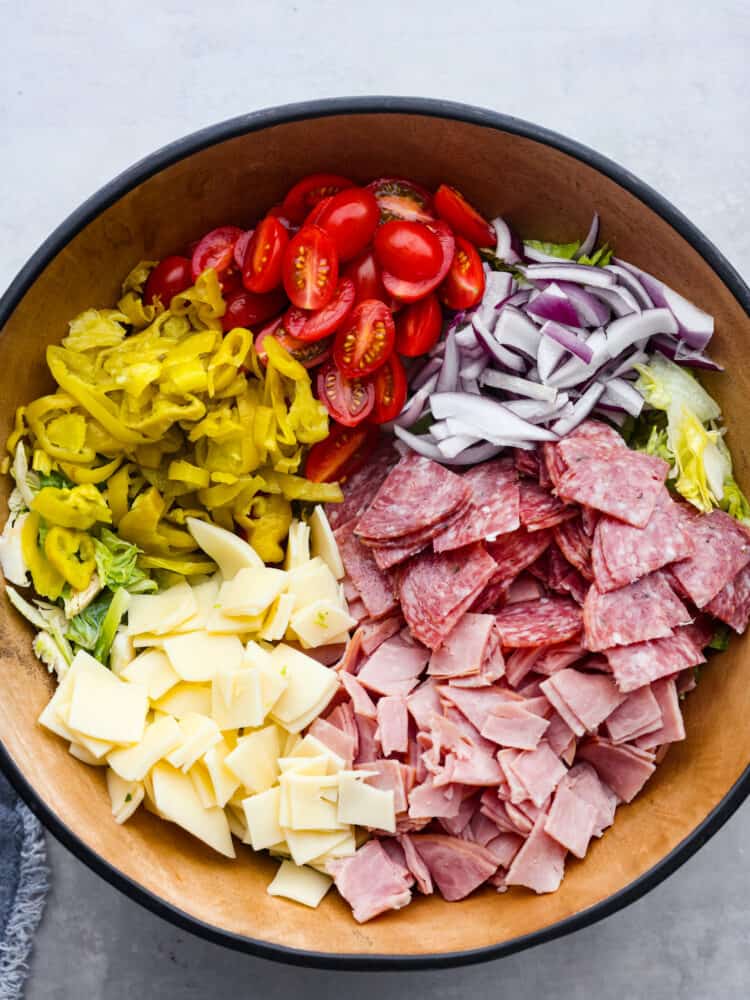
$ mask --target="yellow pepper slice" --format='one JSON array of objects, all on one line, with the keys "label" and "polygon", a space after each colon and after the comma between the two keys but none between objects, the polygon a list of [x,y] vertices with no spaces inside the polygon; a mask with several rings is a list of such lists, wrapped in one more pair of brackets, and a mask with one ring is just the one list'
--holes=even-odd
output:
[{"label": "yellow pepper slice", "polygon": [[251,516],[235,518],[247,532],[247,540],[253,547],[264,562],[280,562],[285,554],[281,544],[286,539],[292,519],[291,503],[279,494],[265,497],[258,497],[251,503]]},{"label": "yellow pepper slice", "polygon": [[199,467],[185,460],[173,460],[170,464],[168,470],[168,475],[169,479],[176,480],[189,485],[193,488],[199,488],[208,487],[210,480],[210,475],[207,469]]},{"label": "yellow pepper slice", "polygon": [[38,513],[32,511],[27,516],[21,530],[21,548],[24,561],[31,574],[35,590],[39,595],[55,602],[61,595],[65,582],[63,577],[56,568],[51,565],[38,543],[39,528],[41,519]]},{"label": "yellow pepper slice", "polygon": [[90,468],[70,463],[60,462],[60,469],[70,480],[78,484],[100,484],[110,479],[121,465],[124,456],[120,455],[105,464]]},{"label": "yellow pepper slice", "polygon": [[104,497],[93,484],[85,484],[70,488],[44,487],[32,500],[31,508],[52,524],[67,528],[90,529],[96,522],[111,523],[112,515]]},{"label": "yellow pepper slice", "polygon": [[84,531],[53,526],[47,532],[44,544],[44,552],[49,562],[71,586],[75,590],[84,590],[89,584],[96,567],[94,543],[90,536]]}]

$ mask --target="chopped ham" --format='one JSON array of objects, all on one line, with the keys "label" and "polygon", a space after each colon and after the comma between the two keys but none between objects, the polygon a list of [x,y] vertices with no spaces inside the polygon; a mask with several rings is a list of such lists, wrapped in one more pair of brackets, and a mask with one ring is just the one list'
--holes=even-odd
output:
[{"label": "chopped ham", "polygon": [[444,898],[449,901],[463,899],[482,884],[496,872],[498,865],[489,851],[479,845],[454,837],[437,834],[417,834],[412,837],[414,846],[426,864],[431,876]]},{"label": "chopped ham", "polygon": [[372,655],[379,646],[387,639],[401,631],[404,625],[404,621],[400,614],[395,614],[376,621],[363,621],[358,630],[360,634],[362,652],[366,656]]},{"label": "chopped ham", "polygon": [[427,674],[442,678],[459,677],[479,673],[488,651],[494,620],[493,615],[466,613],[439,649],[433,652],[429,662]]},{"label": "chopped ham", "polygon": [[468,826],[478,807],[478,797],[477,793],[472,793],[465,796],[462,801],[458,812],[455,817],[445,817],[439,820],[440,824],[447,833],[453,836],[461,836]]},{"label": "chopped ham", "polygon": [[437,687],[432,679],[427,679],[406,698],[408,709],[419,729],[424,731],[428,728],[433,714],[439,714],[441,710],[440,699]]},{"label": "chopped ham", "polygon": [[519,835],[511,833],[502,833],[497,835],[485,845],[486,849],[492,856],[497,865],[503,868],[508,869],[523,843],[523,838]]},{"label": "chopped ham", "polygon": [[595,769],[583,760],[574,764],[558,788],[564,784],[593,807],[596,812],[596,822],[593,832],[594,837],[601,837],[603,833],[614,821],[615,813],[619,800],[613,790],[601,781]]},{"label": "chopped ham", "polygon": [[544,828],[546,820],[545,816],[540,816],[526,841],[516,855],[507,873],[505,881],[509,885],[517,885],[526,887],[538,893],[546,893],[556,891],[563,879],[566,849],[546,833]]},{"label": "chopped ham", "polygon": [[365,689],[357,678],[353,674],[347,673],[341,673],[341,680],[345,690],[351,699],[355,714],[373,719],[376,719],[376,706]]},{"label": "chopped ham", "polygon": [[481,732],[482,736],[502,746],[526,750],[534,750],[549,726],[548,721],[526,710],[521,703],[509,702],[499,706],[487,718]]},{"label": "chopped ham", "polygon": [[636,739],[636,745],[641,749],[648,750],[658,746],[675,742],[685,739],[686,734],[676,684],[674,677],[656,681],[652,686],[652,691],[659,708],[661,719],[661,726]]},{"label": "chopped ham", "polygon": [[[605,675],[587,674],[572,668],[567,668],[557,672],[541,684],[546,697],[558,708],[560,698],[586,731],[594,731],[625,699],[611,678]],[[556,692],[557,702],[550,697],[550,692]],[[577,731],[577,735],[583,734]]]},{"label": "chopped ham", "polygon": [[361,684],[378,694],[387,695],[407,695],[418,685],[418,677],[426,665],[429,655],[427,650],[402,632],[385,641],[365,663],[360,669],[357,677]]},{"label": "chopped ham", "polygon": [[408,715],[405,697],[398,695],[392,695],[380,698],[377,704],[377,721],[378,725],[377,736],[381,743],[383,754],[387,757],[394,753],[405,753],[408,748]]},{"label": "chopped ham", "polygon": [[379,759],[380,754],[380,749],[376,734],[377,727],[375,720],[357,714],[354,718],[358,734],[358,751],[356,757],[356,763],[364,763]]},{"label": "chopped ham", "polygon": [[546,742],[541,742],[536,749],[529,751],[522,751],[510,764],[510,769],[516,776],[527,793],[525,797],[531,800],[537,807],[541,806],[553,791],[567,772],[566,768],[554,753]]},{"label": "chopped ham", "polygon": [[434,892],[433,881],[428,867],[414,845],[411,834],[402,834],[398,839],[403,851],[406,865],[414,878],[418,889],[423,894],[428,895]]},{"label": "chopped ham", "polygon": [[335,754],[344,761],[344,765],[347,769],[351,768],[355,753],[356,741],[353,733],[343,731],[324,719],[318,718],[313,722],[308,731],[310,735],[315,737]]},{"label": "chopped ham", "polygon": [[631,692],[618,708],[607,718],[606,725],[609,738],[616,743],[623,743],[659,729],[662,723],[662,712],[650,684]]},{"label": "chopped ham", "polygon": [[578,757],[592,764],[603,781],[625,802],[630,802],[638,793],[655,770],[652,754],[634,747],[614,744],[610,741],[595,737],[578,748]]},{"label": "chopped ham", "polygon": [[461,795],[458,787],[450,784],[436,787],[432,778],[428,777],[423,783],[413,788],[409,795],[409,816],[413,818],[431,817],[435,818],[457,816],[459,811],[461,803]]},{"label": "chopped ham", "polygon": [[446,771],[450,781],[473,786],[494,786],[499,784],[502,779],[502,772],[496,759],[493,755],[494,747],[476,745],[471,747],[470,752],[466,757],[459,757],[451,754],[446,761]]},{"label": "chopped ham", "polygon": [[517,688],[521,684],[528,674],[534,670],[537,662],[543,654],[546,647],[539,646],[533,647],[514,649],[507,658],[505,664],[505,672],[508,682],[512,687]]},{"label": "chopped ham", "polygon": [[563,759],[571,748],[575,749],[576,741],[576,737],[574,732],[564,719],[554,710],[549,717],[548,721],[549,725],[544,737],[554,752]]},{"label": "chopped ham", "polygon": [[398,840],[393,837],[381,837],[379,842],[393,865],[410,889],[414,885],[415,879],[406,863],[404,850]]},{"label": "chopped ham", "polygon": [[361,847],[351,857],[329,862],[328,869],[340,894],[351,906],[355,920],[363,923],[390,909],[397,910],[407,905],[412,899],[408,880],[401,869],[393,863],[379,841],[372,839]]},{"label": "chopped ham", "polygon": [[461,712],[477,730],[481,730],[488,715],[492,713],[498,705],[505,704],[508,700],[508,693],[495,686],[477,689],[458,688],[450,685],[438,688],[440,696],[457,707]]},{"label": "chopped ham", "polygon": [[379,789],[386,791],[394,791],[394,809],[396,814],[405,813],[408,806],[408,793],[411,787],[411,781],[410,768],[398,761],[390,760],[377,760],[355,765],[357,769],[375,773],[366,779],[367,783]]},{"label": "chopped ham", "polygon": [[548,815],[545,820],[544,831],[567,849],[581,859],[585,856],[590,841],[597,824],[597,809],[573,791],[569,785],[561,783],[557,789]]}]

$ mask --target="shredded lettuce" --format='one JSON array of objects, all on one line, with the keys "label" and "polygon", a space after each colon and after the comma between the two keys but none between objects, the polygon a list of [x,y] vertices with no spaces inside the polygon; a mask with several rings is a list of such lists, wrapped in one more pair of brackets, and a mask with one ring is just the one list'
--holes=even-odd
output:
[{"label": "shredded lettuce", "polygon": [[61,472],[53,469],[48,473],[38,473],[39,483],[39,488],[51,487],[61,489],[63,488],[70,489],[74,488],[76,484]]},{"label": "shredded lettuce", "polygon": [[14,588],[6,585],[6,593],[11,603],[21,615],[37,628],[48,633],[65,662],[69,665],[73,659],[73,652],[65,633],[68,624],[62,611],[59,607],[38,600],[33,604],[24,599]]},{"label": "shredded lettuce", "polygon": [[146,593],[156,591],[157,585],[137,564],[137,560],[142,551],[136,546],[120,538],[107,528],[101,527],[98,538],[94,538],[95,554],[98,575],[102,583],[114,590],[121,587],[133,593]]},{"label": "shredded lettuce", "polygon": [[639,376],[636,387],[649,405],[658,410],[679,414],[684,406],[695,414],[698,420],[704,423],[719,419],[722,410],[692,374],[657,352],[647,365],[636,365]]},{"label": "shredded lettuce", "polygon": [[115,591],[108,609],[102,623],[98,638],[93,651],[95,657],[105,665],[108,665],[110,650],[121,621],[128,608],[130,601],[130,593],[121,587]]},{"label": "shredded lettuce", "polygon": [[577,263],[595,267],[604,267],[610,263],[613,255],[613,250],[605,243],[591,255],[582,255],[577,259]]},{"label": "shredded lettuce", "polygon": [[523,243],[529,247],[549,255],[565,259],[572,260],[579,249],[582,241],[578,240],[570,243],[555,243],[537,240],[527,240]]},{"label": "shredded lettuce", "polygon": [[718,623],[713,635],[706,648],[722,651],[728,648],[731,638],[731,630],[726,624]]},{"label": "shredded lettuce", "polygon": [[105,589],[82,611],[69,621],[66,637],[77,646],[93,653],[97,645],[102,629],[103,623],[113,599],[112,591]]},{"label": "shredded lettuce", "polygon": [[733,475],[731,474],[724,480],[723,489],[723,498],[720,505],[722,509],[737,520],[750,524],[750,503],[744,494],[740,489]]}]

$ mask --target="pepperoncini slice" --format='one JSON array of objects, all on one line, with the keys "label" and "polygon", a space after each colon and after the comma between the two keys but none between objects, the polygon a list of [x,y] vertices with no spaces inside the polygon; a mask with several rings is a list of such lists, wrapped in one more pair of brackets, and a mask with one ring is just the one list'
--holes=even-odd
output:
[{"label": "pepperoncini slice", "polygon": [[279,494],[255,498],[250,507],[250,516],[236,518],[246,531],[247,539],[264,562],[271,563],[280,562],[284,556],[284,550],[281,543],[285,540],[292,520],[291,503]]},{"label": "pepperoncini slice", "polygon": [[49,562],[70,585],[75,590],[84,590],[90,583],[96,566],[94,542],[86,532],[78,530],[53,526],[47,532],[44,544],[44,552]]},{"label": "pepperoncini slice", "polygon": [[39,546],[38,540],[40,523],[41,519],[39,514],[33,511],[27,515],[21,530],[21,546],[24,562],[30,571],[35,590],[39,595],[55,602],[60,597],[65,583],[65,579],[56,568],[52,566]]},{"label": "pepperoncini slice", "polygon": [[82,484],[73,488],[43,487],[33,500],[30,508],[51,524],[67,528],[90,529],[96,522],[111,523],[112,515],[104,497],[93,484]]}]

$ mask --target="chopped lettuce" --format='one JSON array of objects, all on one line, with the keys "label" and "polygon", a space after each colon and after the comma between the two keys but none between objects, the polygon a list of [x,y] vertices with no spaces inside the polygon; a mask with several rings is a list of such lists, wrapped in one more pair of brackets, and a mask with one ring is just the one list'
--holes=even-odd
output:
[{"label": "chopped lettuce", "polygon": [[115,591],[106,614],[103,620],[98,638],[93,651],[94,656],[104,664],[108,665],[110,650],[121,621],[127,610],[130,602],[130,593],[122,587]]},{"label": "chopped lettuce", "polygon": [[725,511],[731,516],[740,521],[750,524],[750,503],[740,488],[731,473],[724,481],[723,488],[723,497],[720,506]]},{"label": "chopped lettuce", "polygon": [[610,263],[613,255],[613,250],[605,243],[591,255],[582,255],[577,259],[577,263],[595,267],[604,267]]},{"label": "chopped lettuce", "polygon": [[48,633],[67,665],[73,661],[73,652],[65,635],[67,624],[64,614],[59,607],[40,601],[30,603],[13,588],[6,585],[6,593],[11,603],[21,615],[37,628]]},{"label": "chopped lettuce", "polygon": [[668,414],[672,411],[679,414],[684,406],[695,414],[699,421],[704,423],[716,420],[721,416],[720,407],[706,391],[694,376],[685,369],[658,353],[653,356],[648,365],[636,365],[639,376],[636,387],[649,405]]},{"label": "chopped lettuce", "polygon": [[72,489],[76,484],[61,472],[54,469],[48,473],[39,473],[38,475],[40,488],[51,487],[60,489],[63,488]]},{"label": "chopped lettuce", "polygon": [[103,623],[113,599],[112,591],[105,589],[83,610],[69,621],[66,637],[77,646],[91,652],[95,650],[102,629]]},{"label": "chopped lettuce", "polygon": [[94,538],[95,554],[98,575],[102,583],[114,590],[121,587],[133,593],[146,593],[156,591],[157,585],[137,564],[137,560],[142,551],[136,546],[120,538],[107,528],[101,527],[98,538]]},{"label": "chopped lettuce", "polygon": [[548,255],[559,257],[565,259],[572,260],[579,249],[582,241],[578,240],[570,243],[554,243],[537,240],[525,240],[524,245]]},{"label": "chopped lettuce", "polygon": [[726,624],[718,623],[713,635],[706,647],[713,650],[723,651],[728,648],[731,637],[731,630]]},{"label": "chopped lettuce", "polygon": [[36,635],[32,643],[32,650],[37,657],[47,668],[49,672],[57,675],[58,681],[62,680],[68,670],[69,665],[57,644],[50,633],[43,630]]},{"label": "chopped lettuce", "polygon": [[16,446],[11,471],[14,480],[26,507],[30,508],[33,498],[40,488],[39,474],[29,469],[26,450],[22,439]]}]

